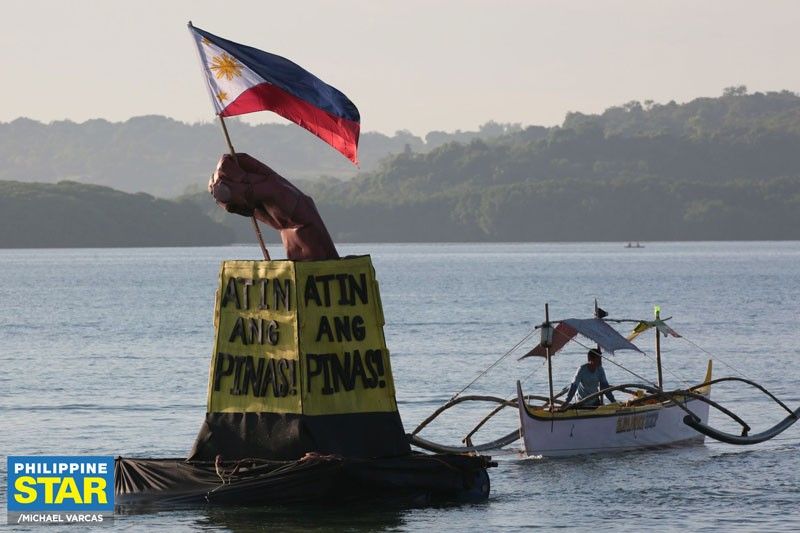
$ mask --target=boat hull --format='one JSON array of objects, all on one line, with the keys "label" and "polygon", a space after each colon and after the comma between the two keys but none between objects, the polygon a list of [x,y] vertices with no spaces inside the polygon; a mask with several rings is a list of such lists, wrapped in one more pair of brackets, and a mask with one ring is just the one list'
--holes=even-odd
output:
[{"label": "boat hull", "polygon": [[[561,413],[550,413],[542,409],[532,409],[524,404],[520,387],[518,386],[520,425],[526,453],[530,456],[556,457],[598,453],[606,453],[690,443],[703,443],[705,436],[685,424],[682,419],[688,414],[674,402],[666,402],[634,407],[609,405],[597,409],[571,410]],[[689,399],[684,405],[704,423],[708,422],[709,404],[697,399]]]}]

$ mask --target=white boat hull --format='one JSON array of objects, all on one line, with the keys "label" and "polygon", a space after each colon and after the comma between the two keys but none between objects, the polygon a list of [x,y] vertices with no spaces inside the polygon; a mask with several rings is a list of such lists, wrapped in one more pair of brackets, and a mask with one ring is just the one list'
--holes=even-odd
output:
[{"label": "white boat hull", "polygon": [[[626,407],[622,404],[612,404],[593,409],[570,410],[552,413],[542,407],[534,408],[526,405],[521,388],[518,382],[518,396],[521,434],[527,455],[553,457],[622,451],[689,443],[702,443],[706,437],[684,423],[683,419],[687,414],[685,410],[671,401]],[[683,405],[697,416],[703,424],[708,424],[709,404],[700,400],[690,398]],[[710,386],[695,391],[710,398]],[[711,361],[709,363],[705,382],[711,380]]]}]

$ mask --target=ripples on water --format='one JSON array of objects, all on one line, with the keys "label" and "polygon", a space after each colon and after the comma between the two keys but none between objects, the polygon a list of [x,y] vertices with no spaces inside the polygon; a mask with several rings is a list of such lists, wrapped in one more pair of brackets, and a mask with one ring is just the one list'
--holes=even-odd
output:
[{"label": "ripples on water", "polygon": [[[408,431],[525,336],[542,319],[544,302],[550,303],[552,317],[590,316],[594,298],[615,317],[648,318],[657,303],[679,332],[765,386],[794,408],[800,403],[797,357],[800,308],[800,243],[653,243],[642,249],[624,249],[621,244],[341,245],[345,254],[371,253],[380,283],[400,410]],[[4,351],[0,381],[0,449],[5,454],[102,454],[163,457],[185,456],[203,419],[208,364],[213,341],[212,310],[220,260],[258,258],[256,246],[188,249],[0,250],[0,336]],[[402,510],[293,508],[195,509],[118,517],[114,529],[217,530],[516,530],[530,527],[635,530],[644,528],[710,530],[743,529],[800,530],[800,426],[792,427],[778,439],[749,448],[710,442],[703,446],[557,460],[523,458],[515,448],[498,452],[499,467],[491,471],[492,497],[481,505]],[[525,391],[546,391],[546,370],[541,361],[515,362],[521,351],[507,358],[468,392],[512,396],[516,379],[527,376]],[[781,411],[751,390],[727,386],[714,389],[714,398],[732,407],[758,430],[784,417]],[[701,380],[707,355],[683,341],[670,339],[664,343],[667,386]],[[425,433],[429,438],[454,444],[483,416],[484,409],[454,411]],[[555,382],[565,385],[586,354],[575,348],[554,359]],[[634,371],[654,378],[654,365],[648,357],[620,354],[615,360]],[[489,427],[487,439],[505,433],[517,423],[513,412]],[[632,378],[611,364],[606,369],[612,383]],[[717,362],[714,375],[732,375],[732,369]],[[728,422],[712,414],[712,423],[733,430]],[[5,474],[0,497],[5,502]],[[649,339],[638,344],[648,350]]]}]

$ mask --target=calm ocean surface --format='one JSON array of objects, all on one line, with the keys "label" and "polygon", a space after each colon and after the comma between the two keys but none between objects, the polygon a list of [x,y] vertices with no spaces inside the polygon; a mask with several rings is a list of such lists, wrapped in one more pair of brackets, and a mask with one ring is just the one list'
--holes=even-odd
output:
[{"label": "calm ocean surface", "polygon": [[[595,299],[616,318],[649,318],[657,304],[675,329],[715,357],[715,376],[742,374],[761,383],[794,409],[800,404],[800,242],[713,243],[647,243],[644,249],[624,249],[621,243],[528,244],[340,245],[341,254],[371,254],[381,286],[386,330],[401,413],[407,432],[511,348],[543,319],[545,301],[550,303],[551,318],[590,317]],[[219,266],[222,259],[258,259],[257,246],[183,249],[0,250],[0,342],[4,353],[0,366],[0,454],[100,454],[151,457],[185,457],[203,420],[209,360],[213,341],[212,310]],[[399,530],[510,531],[534,528],[701,530],[800,531],[800,423],[772,441],[746,448],[709,441],[703,446],[559,460],[525,459],[519,454],[518,443],[496,455],[500,467],[491,470],[492,494],[484,504],[409,510],[258,508],[204,508],[117,517],[113,530]],[[525,378],[525,392],[546,392],[546,369],[540,360],[517,362],[522,347],[466,392],[513,396],[515,379]],[[742,416],[758,433],[786,414],[757,391],[739,385],[719,385],[712,396]],[[680,338],[663,341],[667,386],[701,381],[709,355]],[[422,434],[434,440],[456,444],[490,407],[455,410]],[[655,380],[651,335],[637,341],[649,356],[620,352],[614,360],[635,372]],[[578,346],[553,359],[556,388],[567,383],[586,353]],[[510,412],[488,428],[482,441],[512,430],[517,421]],[[605,365],[610,382],[638,381],[619,367]],[[711,425],[736,430],[720,415],[712,414]],[[6,478],[3,458],[0,497],[5,512]]]}]

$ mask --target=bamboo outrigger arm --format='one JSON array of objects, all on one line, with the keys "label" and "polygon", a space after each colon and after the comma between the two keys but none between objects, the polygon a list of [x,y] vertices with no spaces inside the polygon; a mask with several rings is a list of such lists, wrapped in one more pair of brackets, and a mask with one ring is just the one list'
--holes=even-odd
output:
[{"label": "bamboo outrigger arm", "polygon": [[482,401],[498,403],[502,404],[509,401],[499,397],[480,395],[469,395],[465,396],[462,396],[452,399],[437,409],[417,426],[409,435],[409,437],[414,437],[431,422],[445,411],[458,404],[468,401]]},{"label": "bamboo outrigger arm", "polygon": [[726,377],[710,381],[692,388],[693,389],[723,381],[739,381],[750,385],[762,391],[789,413],[783,420],[764,431],[753,435],[747,434],[750,428],[736,417],[734,418],[743,425],[743,431],[741,435],[736,435],[718,430],[702,423],[695,415],[689,414],[683,419],[684,423],[701,433],[722,442],[737,445],[754,445],[772,439],[787,429],[800,419],[800,408],[793,411],[786,405],[761,385],[743,378],[733,377]]},{"label": "bamboo outrigger arm", "polygon": [[774,438],[796,422],[800,416],[800,407],[780,422],[772,427],[760,433],[749,435],[744,434],[740,436],[718,430],[702,423],[696,416],[688,415],[683,418],[684,423],[701,433],[722,442],[737,445],[750,445],[759,443]]},{"label": "bamboo outrigger arm", "polygon": [[[517,397],[506,401],[497,407],[484,417],[462,440],[467,446],[472,446],[471,437],[487,422],[499,412],[506,407],[518,407]],[[527,395],[523,398],[526,400],[541,400],[539,401],[549,402],[549,398],[547,397],[536,395]],[[558,403],[564,403],[557,398],[563,394],[568,390],[566,389],[554,397],[554,401]]]},{"label": "bamboo outrigger arm", "polygon": [[[499,397],[479,395],[469,395],[455,398],[451,400],[439,408],[419,424],[407,437],[410,443],[426,450],[443,453],[463,453],[488,451],[501,448],[520,439],[519,428],[502,437],[486,443],[474,445],[471,440],[471,436],[476,432],[491,418],[506,407],[517,407],[517,398],[507,400]],[[434,442],[419,436],[418,433],[422,430],[445,411],[461,403],[470,401],[480,401],[501,404],[481,420],[462,440],[466,446],[451,446]],[[532,395],[525,398],[529,399],[548,400],[546,398]]]},{"label": "bamboo outrigger arm", "polygon": [[783,402],[776,397],[765,388],[757,383],[744,378],[734,377],[723,377],[708,381],[692,387],[688,390],[692,391],[707,386],[726,381],[739,381],[750,385],[760,390],[778,404],[790,414],[797,412],[792,410]]},{"label": "bamboo outrigger arm", "polygon": [[469,453],[473,452],[478,453],[491,450],[499,449],[520,439],[520,434],[519,429],[515,429],[514,431],[500,438],[487,443],[471,446],[452,446],[444,445],[427,440],[417,435],[409,435],[409,442],[425,450],[441,453]]}]

